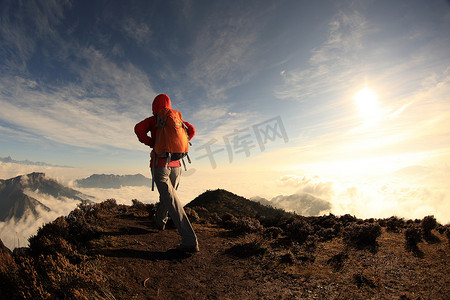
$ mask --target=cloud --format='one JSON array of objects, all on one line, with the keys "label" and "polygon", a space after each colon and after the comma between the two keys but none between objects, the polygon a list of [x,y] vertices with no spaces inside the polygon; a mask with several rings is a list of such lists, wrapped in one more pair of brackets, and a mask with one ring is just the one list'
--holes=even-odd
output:
[{"label": "cloud", "polygon": [[155,191],[151,191],[151,187],[139,186],[126,186],[119,189],[88,188],[82,188],[76,187],[76,191],[77,190],[85,194],[90,195],[96,198],[96,202],[100,202],[104,201],[108,199],[115,199],[118,204],[132,205],[132,199],[136,199],[144,203],[154,203],[159,201],[159,195],[155,187]]},{"label": "cloud", "polygon": [[35,51],[37,46],[38,39],[58,39],[58,34],[55,29],[62,21],[64,17],[64,10],[72,6],[70,1],[59,1],[55,0],[45,1],[37,1],[22,3],[7,0],[1,2],[1,12],[2,26],[0,26],[0,36],[2,39],[2,44],[0,47],[0,52],[5,59],[6,70],[14,72],[26,70],[27,63]]},{"label": "cloud", "polygon": [[196,112],[195,112],[190,116],[195,122],[194,127],[202,128],[202,132],[197,132],[194,142],[194,147],[197,146],[203,145],[212,139],[215,139],[219,145],[223,146],[225,137],[234,133],[236,129],[239,131],[248,129],[252,126],[262,121],[258,119],[258,115],[256,112],[242,113],[237,113],[232,110],[231,105],[210,103],[201,105]]},{"label": "cloud", "polygon": [[306,216],[317,216],[323,214],[327,212],[331,209],[331,205],[328,201],[315,197],[310,194],[306,193],[298,193],[293,195],[283,196],[281,195],[271,199],[270,204],[277,208],[281,208],[287,211],[294,211],[298,214]]},{"label": "cloud", "polygon": [[330,201],[334,195],[333,183],[329,181],[323,181],[317,176],[310,177],[306,176],[288,175],[282,175],[279,181],[279,189],[284,190],[296,189],[295,193],[288,195],[279,195],[270,199],[270,204],[276,207],[281,208],[287,211],[294,211],[300,215],[311,216],[315,216],[327,213],[332,209],[332,205]]},{"label": "cloud", "polygon": [[21,219],[16,222],[13,218],[6,222],[0,222],[0,238],[3,242],[9,249],[13,249],[17,247],[28,247],[28,238],[33,235],[37,233],[38,228],[48,221],[44,221],[44,219],[38,221],[31,213],[26,215]]},{"label": "cloud", "polygon": [[[126,65],[123,69],[103,58],[101,54],[91,48],[84,53],[93,63],[89,64],[89,68],[78,70],[83,79],[81,85],[68,84],[57,88],[47,86],[43,84],[37,86],[31,85],[21,77],[1,77],[0,87],[4,92],[0,97],[1,110],[0,117],[8,126],[6,130],[1,130],[9,135],[16,132],[16,136],[25,138],[34,136],[73,146],[98,149],[108,147],[131,149],[135,141],[133,127],[136,122],[150,114],[150,101],[155,95],[145,75],[131,65]],[[142,113],[142,108],[148,106],[148,114]]]},{"label": "cloud", "polygon": [[67,215],[74,209],[75,209],[79,201],[68,199],[56,199],[48,195],[39,193],[40,192],[25,191],[26,194],[36,199],[52,210],[46,212],[38,207],[36,207],[39,216],[37,218],[27,212],[24,217],[17,221],[13,219],[6,222],[0,222],[0,237],[7,247],[11,249],[18,247],[24,247],[28,246],[28,238],[31,236],[36,234],[38,229],[45,224],[54,220],[58,217]]},{"label": "cloud", "polygon": [[327,39],[318,47],[311,50],[311,54],[308,67],[291,70],[283,70],[281,74],[285,80],[285,84],[276,91],[275,95],[282,99],[291,98],[299,100],[303,100],[309,96],[322,94],[342,88],[343,85],[347,85],[352,82],[355,76],[358,76],[358,54],[363,47],[363,38],[369,33],[367,23],[364,16],[357,11],[339,11],[329,23],[329,30]]},{"label": "cloud", "polygon": [[270,7],[263,10],[259,4],[257,9],[251,4],[246,3],[229,6],[225,6],[221,3],[216,3],[209,10],[210,14],[196,36],[194,44],[188,51],[192,54],[192,58],[186,69],[187,76],[192,79],[192,85],[201,87],[206,92],[206,98],[213,102],[224,100],[229,89],[241,85],[258,73],[258,65],[255,59],[260,50],[258,42],[264,35],[264,26],[269,19]]},{"label": "cloud", "polygon": [[356,183],[345,190],[338,193],[332,202],[334,208],[333,212],[338,214],[349,213],[364,218],[376,217],[377,218],[384,218],[392,216],[396,216],[411,219],[421,219],[428,215],[434,215],[438,221],[444,224],[450,222],[450,216],[448,212],[450,208],[448,196],[449,192],[448,188],[440,187],[436,189],[431,185],[423,184],[413,184],[409,181],[402,178],[395,178],[390,180],[377,180],[371,183]]},{"label": "cloud", "polygon": [[280,178],[283,185],[289,185],[299,189],[297,193],[305,193],[313,195],[317,197],[324,197],[328,200],[334,194],[333,189],[333,183],[328,181],[326,182],[321,181],[318,176],[311,178],[304,176],[301,177],[293,175],[286,175]]},{"label": "cloud", "polygon": [[[306,213],[317,212],[318,208],[325,208],[327,202],[330,206],[329,210],[336,215],[351,214],[361,218],[386,218],[392,215],[409,219],[422,218],[428,215],[434,215],[438,221],[444,224],[450,222],[450,189],[448,185],[450,178],[450,166],[432,166],[411,165],[393,172],[389,172],[372,177],[347,174],[343,174],[326,180],[316,177],[289,175],[282,176],[280,189],[294,188],[298,189],[296,193],[289,196],[280,196],[276,197],[281,203],[285,209],[302,211]],[[315,197],[304,199],[304,195],[311,195]],[[313,201],[316,199],[323,200],[318,202]],[[319,206],[316,210],[315,203]]]},{"label": "cloud", "polygon": [[140,45],[144,45],[148,44],[151,38],[152,34],[152,32],[147,24],[143,22],[137,22],[135,19],[131,18],[127,18],[124,22],[123,26],[123,30],[130,38],[134,40]]},{"label": "cloud", "polygon": [[52,178],[65,185],[72,186],[73,179],[82,178],[91,175],[94,170],[83,169],[77,168],[71,168],[50,166],[44,165],[32,165],[0,162],[0,179],[8,179],[16,177],[21,175],[33,173],[33,172],[44,173],[49,177]]},{"label": "cloud", "polygon": [[9,163],[19,164],[28,165],[44,166],[57,167],[67,168],[71,168],[72,167],[66,166],[62,166],[54,165],[43,162],[35,162],[27,160],[19,161],[13,159],[9,156],[7,157],[0,157],[0,162]]},{"label": "cloud", "polygon": [[[357,11],[343,12],[345,11],[339,11],[333,20],[329,24],[329,31],[327,40],[318,48],[313,50],[310,59],[311,66],[319,66],[318,70],[326,64],[339,64],[345,62],[342,60],[351,60],[351,57],[347,57],[345,56],[363,48],[362,41],[365,34],[367,34],[367,22],[364,16]],[[338,62],[334,61],[338,57]]]},{"label": "cloud", "polygon": [[[147,75],[139,68],[123,59],[116,62],[106,54],[110,49],[101,49],[102,42],[97,42],[96,47],[80,43],[78,37],[80,24],[67,24],[73,26],[62,34],[61,25],[71,7],[71,1],[38,1],[14,4],[10,1],[2,1],[2,17],[0,54],[7,59],[1,63],[7,67],[0,77],[0,104],[2,108],[0,115],[2,122],[0,129],[1,138],[18,137],[22,141],[31,141],[45,143],[52,141],[66,145],[96,149],[116,147],[129,150],[136,141],[132,130],[135,123],[151,113],[151,101],[156,94],[153,90]],[[123,24],[123,30],[139,43],[146,41],[151,34],[149,27],[129,18]],[[38,79],[33,80],[33,71],[28,65],[42,64]],[[54,77],[54,69],[57,64],[61,78]],[[99,32],[94,28],[92,34],[97,36]],[[36,56],[40,56],[40,62],[36,62]],[[98,36],[98,41],[103,39]],[[40,47],[35,46],[40,42]]]}]

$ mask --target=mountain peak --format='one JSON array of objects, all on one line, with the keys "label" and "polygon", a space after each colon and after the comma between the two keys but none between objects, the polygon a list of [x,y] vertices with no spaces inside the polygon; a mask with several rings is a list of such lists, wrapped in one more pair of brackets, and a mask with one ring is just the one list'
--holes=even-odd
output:
[{"label": "mountain peak", "polygon": [[6,180],[0,180],[0,221],[5,221],[12,218],[16,219],[20,219],[28,212],[37,217],[38,212],[35,208],[39,207],[45,211],[49,211],[50,209],[39,201],[27,194],[28,190],[51,196],[57,199],[65,198],[69,198],[81,201],[86,196],[79,192],[69,188],[57,182],[56,180],[46,177],[45,173],[39,172],[35,172],[24,175],[17,176]]},{"label": "mountain peak", "polygon": [[75,181],[76,186],[84,188],[107,188],[118,189],[124,186],[151,186],[151,179],[146,177],[141,174],[129,175],[100,174],[94,174],[86,178],[80,179]]},{"label": "mountain peak", "polygon": [[188,204],[186,206],[191,208],[198,206],[206,208],[210,211],[214,211],[220,214],[229,213],[238,217],[243,216],[247,216],[251,217],[262,216],[268,217],[275,216],[287,216],[288,213],[280,209],[273,208],[245,198],[223,189],[217,189],[215,190],[209,190],[200,195]]}]

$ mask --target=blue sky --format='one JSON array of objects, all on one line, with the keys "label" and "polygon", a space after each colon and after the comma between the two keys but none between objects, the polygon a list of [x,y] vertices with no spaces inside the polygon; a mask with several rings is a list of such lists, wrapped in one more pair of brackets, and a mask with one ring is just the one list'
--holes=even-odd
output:
[{"label": "blue sky", "polygon": [[[133,132],[134,124],[150,115],[152,99],[160,92],[171,96],[174,106],[198,131],[191,150],[193,161],[187,183],[193,194],[209,188],[224,187],[246,196],[261,195],[268,198],[307,192],[332,202],[338,212],[350,209],[357,213],[371,207],[375,214],[406,215],[436,214],[450,199],[450,192],[444,179],[449,178],[450,129],[450,7],[448,1],[129,1],[24,1],[2,0],[0,4],[0,157],[10,156],[15,160],[41,161],[54,165],[69,165],[84,172],[139,173],[148,175],[148,150],[138,142]],[[26,170],[19,165],[3,163],[0,168],[2,177]],[[256,137],[258,128],[274,135],[266,137],[264,147]],[[214,154],[215,166],[206,155],[207,146]],[[441,213],[440,219],[450,220],[450,216]],[[62,168],[59,173],[74,171]]]}]

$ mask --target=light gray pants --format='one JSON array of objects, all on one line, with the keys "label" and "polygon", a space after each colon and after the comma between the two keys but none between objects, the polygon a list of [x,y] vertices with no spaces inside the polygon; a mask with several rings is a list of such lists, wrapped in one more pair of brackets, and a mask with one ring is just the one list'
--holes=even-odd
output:
[{"label": "light gray pants", "polygon": [[156,222],[160,225],[167,223],[169,214],[175,224],[182,239],[182,244],[190,246],[197,245],[197,238],[189,220],[177,196],[176,189],[181,173],[181,167],[156,167],[152,169],[152,175],[160,195],[159,202],[160,200],[156,213]]}]

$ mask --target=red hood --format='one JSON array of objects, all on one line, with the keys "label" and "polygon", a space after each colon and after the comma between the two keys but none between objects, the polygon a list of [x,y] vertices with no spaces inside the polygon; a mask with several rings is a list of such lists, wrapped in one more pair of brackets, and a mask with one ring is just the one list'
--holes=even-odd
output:
[{"label": "red hood", "polygon": [[154,100],[152,105],[152,109],[154,114],[158,113],[161,109],[166,108],[171,108],[171,102],[169,97],[165,94],[158,94],[160,95],[156,96]]}]

